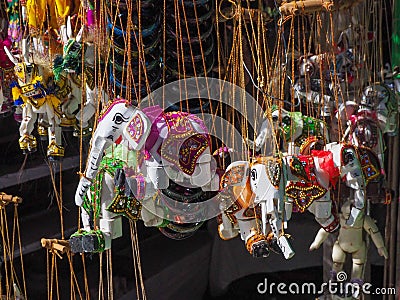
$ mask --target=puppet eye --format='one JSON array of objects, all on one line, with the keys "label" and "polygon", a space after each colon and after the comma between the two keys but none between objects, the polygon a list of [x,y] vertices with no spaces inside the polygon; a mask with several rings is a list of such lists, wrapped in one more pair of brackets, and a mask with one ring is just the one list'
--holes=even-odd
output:
[{"label": "puppet eye", "polygon": [[113,122],[118,125],[122,124],[122,123],[127,121],[121,113],[116,113],[113,118]]},{"label": "puppet eye", "polygon": [[354,161],[355,158],[353,152],[349,151],[346,151],[344,154],[344,160],[345,164],[347,164],[353,161]]}]

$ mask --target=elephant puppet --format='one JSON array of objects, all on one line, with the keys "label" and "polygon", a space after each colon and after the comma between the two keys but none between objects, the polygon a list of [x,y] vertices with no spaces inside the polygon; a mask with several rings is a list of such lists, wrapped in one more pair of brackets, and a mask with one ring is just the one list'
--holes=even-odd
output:
[{"label": "elephant puppet", "polygon": [[[200,188],[205,191],[219,191],[219,177],[212,165],[212,158],[210,148],[210,141],[207,129],[202,121],[194,115],[182,112],[170,112],[166,113],[158,106],[147,107],[141,110],[134,107],[124,99],[116,99],[103,109],[99,122],[91,140],[91,147],[85,171],[82,175],[75,194],[75,201],[78,206],[83,206],[85,196],[99,171],[104,150],[115,144],[122,144],[131,151],[135,151],[144,155],[144,161],[139,164],[137,170],[125,173],[126,179],[134,198],[142,201],[142,210],[141,217],[147,226],[160,226],[163,219],[164,210],[159,207],[155,207],[155,200],[159,190],[169,188],[170,180],[182,186]],[[108,234],[94,234],[95,238],[87,235],[86,240],[95,240],[100,237],[104,249],[109,249],[111,245],[111,240],[121,234],[119,225],[114,226],[113,218],[100,220],[100,233]],[[101,200],[105,203],[114,197],[111,193]],[[88,246],[89,250],[97,247]],[[113,186],[111,181],[107,186]]]},{"label": "elephant puppet", "polygon": [[[376,154],[382,167],[384,166],[384,154],[385,148],[383,134],[390,136],[396,135],[397,129],[398,114],[397,109],[397,99],[395,94],[391,91],[389,87],[383,84],[374,84],[368,86],[364,89],[361,101],[358,105],[353,102],[346,103],[340,110],[341,114],[342,123],[347,122],[348,127],[343,138],[350,143],[355,145],[369,148]],[[385,175],[385,169],[380,170],[382,175]],[[346,107],[346,114],[342,113]]]},{"label": "elephant puppet", "polygon": [[[311,155],[287,155],[280,158],[268,157],[255,157],[250,164],[244,161],[235,162],[230,165],[222,181],[223,187],[233,186],[232,191],[237,201],[220,216],[219,232],[222,238],[234,238],[236,230],[240,230],[242,237],[251,253],[256,256],[257,252],[251,251],[251,238],[256,235],[265,237],[262,243],[264,248],[269,248],[267,239],[270,229],[285,258],[293,257],[294,253],[287,238],[283,233],[283,226],[291,217],[292,211],[304,212],[307,210],[314,214],[316,221],[328,232],[332,232],[338,229],[338,219],[333,208],[329,190],[336,182],[339,177],[339,169],[334,165],[333,156],[330,151],[312,150]],[[260,217],[244,218],[243,210],[260,204]],[[260,249],[260,240],[258,236],[254,248]],[[232,209],[235,205],[241,209]]]},{"label": "elephant puppet", "polygon": [[[283,194],[283,181],[281,177],[282,164],[280,159],[263,157],[258,157],[253,159],[251,163],[244,161],[236,161],[229,165],[221,180],[221,193],[223,201],[222,205],[228,206],[219,217],[218,231],[221,238],[227,240],[236,237],[240,231],[241,239],[245,242],[246,248],[253,257],[267,257],[272,249],[274,251],[280,249],[286,259],[290,259],[295,254],[290,244],[287,236],[283,231],[283,220],[291,215],[291,206],[285,206]],[[236,201],[232,204],[232,198]],[[289,211],[284,212],[288,207]]]},{"label": "elephant puppet", "polygon": [[61,145],[61,134],[60,121],[61,113],[60,109],[61,101],[47,88],[45,80],[41,75],[45,75],[46,71],[42,66],[29,62],[28,53],[27,41],[23,40],[22,45],[22,49],[24,61],[19,63],[17,58],[13,56],[7,47],[3,49],[15,66],[14,70],[17,80],[12,83],[12,94],[14,102],[17,106],[22,106],[22,119],[19,130],[20,134],[19,145],[24,154],[37,151],[37,143],[36,139],[32,134],[36,120],[39,116],[39,124],[38,128],[39,134],[46,135],[46,126],[48,130],[48,138],[49,142],[47,150],[47,156],[51,159],[61,159],[64,155],[64,149]]},{"label": "elephant puppet", "polygon": [[333,160],[335,165],[340,171],[340,176],[344,181],[346,185],[354,191],[354,204],[351,209],[349,217],[347,221],[347,225],[352,226],[356,222],[358,218],[362,218],[366,200],[366,190],[367,184],[382,175],[380,174],[381,167],[379,160],[375,153],[368,148],[367,147],[357,146],[347,143],[340,143],[334,142],[326,145],[325,149],[333,154]]},{"label": "elephant puppet", "polygon": [[[340,226],[338,238],[334,244],[332,254],[333,271],[332,273],[334,282],[337,280],[342,281],[338,274],[343,271],[343,268],[347,254],[351,254],[353,263],[350,283],[362,285],[363,281],[364,266],[367,258],[367,248],[365,239],[363,237],[364,230],[371,238],[378,250],[378,253],[386,259],[388,258],[388,253],[385,247],[383,238],[379,231],[377,226],[371,217],[363,214],[361,218],[359,218],[353,226],[347,225],[347,220],[349,217],[351,210],[351,203],[348,199],[341,207],[340,220]],[[318,249],[322,243],[326,240],[329,235],[330,234],[322,229],[320,229],[310,247],[310,251]],[[358,289],[350,290],[353,294],[351,299],[358,299],[359,295],[360,287]]]}]

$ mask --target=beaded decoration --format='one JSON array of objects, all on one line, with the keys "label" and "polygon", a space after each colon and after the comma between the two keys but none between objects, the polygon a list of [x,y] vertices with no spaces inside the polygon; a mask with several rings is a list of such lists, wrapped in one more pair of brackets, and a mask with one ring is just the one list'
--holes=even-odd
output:
[{"label": "beaded decoration", "polygon": [[[233,224],[237,223],[237,218],[236,220],[235,214],[242,209],[241,205],[237,202],[239,201],[235,201],[228,209],[224,211],[224,213],[230,221]],[[222,224],[222,221],[221,222]]]},{"label": "beaded decoration", "polygon": [[273,185],[277,190],[279,187],[281,177],[282,167],[282,163],[280,159],[267,158],[266,167],[267,175],[269,180]]},{"label": "beaded decoration", "polygon": [[[380,176],[380,164],[378,159],[374,153],[370,149],[366,147],[357,147],[353,145],[348,144],[343,147],[341,154],[341,160],[343,165],[346,165],[356,159],[359,159],[361,170],[362,168],[362,173],[364,177],[366,185],[371,181]],[[355,154],[358,157],[354,157],[354,152]]]},{"label": "beaded decoration", "polygon": [[238,165],[233,167],[228,171],[224,173],[221,179],[221,187],[220,185],[221,191],[229,186],[237,184],[243,181],[244,178],[248,176],[245,171],[246,171],[246,166],[244,165]]},{"label": "beaded decoration", "polygon": [[[12,99],[11,89],[9,88],[13,81],[17,80],[16,79],[14,71],[14,67],[7,67],[9,68],[1,67],[0,65],[0,80],[2,83],[3,87],[3,96],[7,99],[11,101]],[[0,108],[1,110],[1,106]]]},{"label": "beaded decoration", "polygon": [[357,152],[360,162],[363,173],[367,184],[371,181],[380,176],[380,166],[379,161],[374,152],[373,152],[367,148],[363,147],[358,147]]},{"label": "beaded decoration", "polygon": [[142,205],[132,194],[128,196],[126,195],[125,191],[120,189],[121,188],[116,188],[116,194],[114,198],[110,204],[107,208],[107,210],[115,214],[121,215],[131,220],[135,221],[139,220],[141,215]]},{"label": "beaded decoration", "polygon": [[313,201],[319,199],[328,192],[324,188],[317,184],[313,184],[310,182],[292,182],[286,187],[285,191],[287,196],[293,199],[295,203],[298,208],[302,213],[311,205]]},{"label": "beaded decoration", "polygon": [[334,220],[328,225],[327,226],[323,226],[323,229],[327,232],[332,233],[336,231],[339,227],[340,224],[338,216],[334,214]]},{"label": "beaded decoration", "polygon": [[296,182],[291,181],[285,190],[287,196],[293,199],[300,212],[304,212],[312,203],[315,199],[316,200],[320,198],[326,194],[327,190],[319,184],[316,176],[315,171],[314,157],[306,155],[300,155],[297,157],[295,156],[291,158],[289,164],[292,174],[302,179]]},{"label": "beaded decoration", "polygon": [[158,151],[161,157],[172,163],[185,173],[191,176],[194,172],[197,160],[210,145],[208,134],[195,133],[191,120],[197,122],[201,125],[202,121],[197,118],[192,120],[187,113],[179,112],[171,112],[167,113],[164,113],[165,120],[168,127],[168,136],[164,141]]}]

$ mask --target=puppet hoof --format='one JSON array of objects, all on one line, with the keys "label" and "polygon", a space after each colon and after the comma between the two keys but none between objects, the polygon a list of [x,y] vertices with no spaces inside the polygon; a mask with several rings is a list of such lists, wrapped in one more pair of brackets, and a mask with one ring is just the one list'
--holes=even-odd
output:
[{"label": "puppet hoof", "polygon": [[70,248],[72,253],[82,253],[84,252],[82,244],[83,233],[82,233],[77,232],[70,236],[69,242]]},{"label": "puppet hoof", "polygon": [[22,149],[23,154],[27,154],[36,152],[37,148],[37,142],[35,137],[31,135],[23,135],[19,140],[19,144],[21,151]]},{"label": "puppet hoof", "polygon": [[105,248],[105,240],[103,235],[101,231],[97,230],[93,231],[91,231],[82,237],[82,245],[84,252],[88,252],[93,253],[103,252]]},{"label": "puppet hoof", "polygon": [[64,156],[64,149],[63,147],[56,144],[55,141],[52,141],[48,147],[47,151],[47,155],[49,159],[54,160],[59,160],[63,158]]},{"label": "puppet hoof", "polygon": [[261,241],[260,241],[253,243],[252,247],[252,251],[253,257],[258,258],[262,257],[265,258],[269,256],[270,254],[269,247],[267,241],[263,240]]}]

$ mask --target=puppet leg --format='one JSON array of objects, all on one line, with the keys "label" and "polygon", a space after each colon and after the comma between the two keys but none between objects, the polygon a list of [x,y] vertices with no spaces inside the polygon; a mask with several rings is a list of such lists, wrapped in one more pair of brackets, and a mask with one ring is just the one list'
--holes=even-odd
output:
[{"label": "puppet leg", "polygon": [[333,269],[333,270],[336,274],[343,270],[343,266],[345,261],[346,255],[346,254],[340,246],[338,241],[336,241],[333,247],[332,253]]},{"label": "puppet leg", "polygon": [[50,158],[55,160],[60,159],[64,156],[64,149],[61,145],[61,128],[59,125],[60,121],[58,117],[55,113],[53,108],[50,103],[46,103],[46,113],[48,117],[49,126],[48,128],[49,144],[47,150],[47,156]]},{"label": "puppet leg", "polygon": [[23,108],[23,117],[19,129],[21,138],[19,139],[19,143],[20,147],[24,154],[31,153],[35,152],[37,149],[37,142],[35,137],[31,134],[33,130],[34,126],[35,121],[36,123],[37,114],[32,111],[32,107],[29,105],[25,104]]},{"label": "puppet leg", "polygon": [[353,253],[352,258],[353,262],[352,269],[352,279],[361,279],[363,274],[363,270],[366,259],[366,246],[364,241],[360,248],[357,252]]},{"label": "puppet leg", "polygon": [[111,242],[112,240],[122,236],[122,222],[121,217],[114,214],[108,211],[107,208],[112,201],[115,195],[114,190],[114,178],[110,176],[107,172],[104,172],[104,176],[102,184],[102,188],[100,201],[101,211],[99,217],[99,228],[95,229],[91,231],[87,234],[83,236],[82,240],[83,250],[86,252],[101,252],[111,248]]}]

